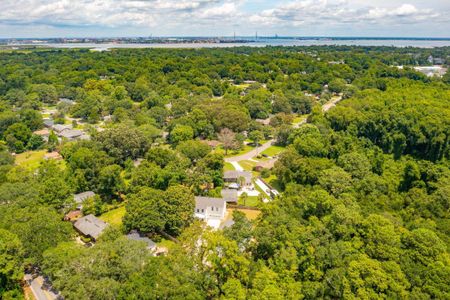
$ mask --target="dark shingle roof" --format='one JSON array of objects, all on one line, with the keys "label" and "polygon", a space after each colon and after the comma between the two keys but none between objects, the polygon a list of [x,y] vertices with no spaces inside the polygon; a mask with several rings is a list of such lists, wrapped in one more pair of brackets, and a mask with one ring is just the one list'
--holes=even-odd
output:
[{"label": "dark shingle roof", "polygon": [[74,227],[85,236],[89,236],[95,239],[97,239],[108,225],[108,224],[92,215],[88,215],[79,219],[74,223]]},{"label": "dark shingle roof", "polygon": [[238,198],[238,193],[236,189],[222,189],[222,190],[221,194],[225,201],[228,202],[237,202]]},{"label": "dark shingle roof", "polygon": [[137,232],[135,231],[131,231],[127,236],[128,239],[136,241],[141,241],[146,243],[147,245],[147,249],[151,250],[155,248],[156,248],[156,243],[147,237],[143,236]]},{"label": "dark shingle roof", "polygon": [[76,194],[74,196],[74,201],[78,204],[82,203],[85,200],[94,196],[95,196],[95,193],[91,191],[87,191],[82,193]]}]

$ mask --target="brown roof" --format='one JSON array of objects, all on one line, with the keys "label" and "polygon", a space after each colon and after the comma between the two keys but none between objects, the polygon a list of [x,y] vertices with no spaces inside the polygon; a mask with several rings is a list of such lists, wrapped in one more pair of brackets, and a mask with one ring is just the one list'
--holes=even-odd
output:
[{"label": "brown roof", "polygon": [[213,148],[214,148],[220,145],[220,142],[216,140],[202,140],[201,142]]},{"label": "brown roof", "polygon": [[75,211],[71,211],[65,215],[64,220],[74,220],[80,217],[81,215],[81,211],[77,210],[73,210]]},{"label": "brown roof", "polygon": [[48,129],[43,129],[41,130],[40,130],[33,132],[35,135],[44,136],[49,135],[49,133],[50,133]]},{"label": "brown roof", "polygon": [[54,151],[54,152],[47,153],[44,155],[44,159],[54,159],[58,160],[63,158],[62,157],[58,152]]}]

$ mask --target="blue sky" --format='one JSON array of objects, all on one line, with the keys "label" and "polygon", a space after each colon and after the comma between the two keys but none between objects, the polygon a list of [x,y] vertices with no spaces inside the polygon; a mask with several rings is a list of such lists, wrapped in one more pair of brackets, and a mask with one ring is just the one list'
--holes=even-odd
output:
[{"label": "blue sky", "polygon": [[232,36],[234,31],[238,35],[254,35],[256,31],[261,35],[320,36],[385,36],[408,37],[450,37],[450,0],[289,0],[274,1],[270,0],[0,0],[0,38],[23,37],[90,37],[115,36]]}]

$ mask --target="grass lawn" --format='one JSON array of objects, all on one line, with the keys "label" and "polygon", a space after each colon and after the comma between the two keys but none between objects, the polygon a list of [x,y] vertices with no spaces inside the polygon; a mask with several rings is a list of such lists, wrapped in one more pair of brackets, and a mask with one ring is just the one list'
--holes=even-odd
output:
[{"label": "grass lawn", "polygon": [[258,207],[260,204],[261,203],[257,196],[248,196],[244,205],[244,201],[243,201],[239,197],[238,204],[241,205],[252,207]]},{"label": "grass lawn", "polygon": [[232,215],[233,210],[237,210],[242,212],[246,215],[247,219],[251,220],[255,220],[261,213],[262,212],[258,210],[240,209],[227,209],[229,210],[229,214]]},{"label": "grass lawn", "polygon": [[271,176],[265,179],[263,179],[275,189],[280,192],[282,191],[280,184],[276,176],[272,174]]},{"label": "grass lawn", "polygon": [[293,121],[293,124],[299,123],[306,119],[309,116],[307,115],[300,115],[296,117],[295,117]]},{"label": "grass lawn", "polygon": [[272,146],[270,147],[261,153],[272,157],[278,155],[282,152],[285,151],[285,147],[277,146]]},{"label": "grass lawn", "polygon": [[112,225],[121,225],[122,223],[122,219],[124,216],[126,212],[125,206],[121,206],[121,207],[114,209],[105,213],[98,218],[108,223]]},{"label": "grass lawn", "polygon": [[159,247],[163,247],[166,248],[170,250],[175,244],[173,241],[165,239],[162,239],[161,241],[157,243],[158,248]]},{"label": "grass lawn", "polygon": [[15,163],[20,166],[25,168],[34,169],[38,168],[40,164],[43,160],[44,156],[47,152],[46,150],[41,150],[37,151],[29,151],[19,154],[15,156]]},{"label": "grass lawn", "polygon": [[229,150],[227,155],[225,155],[225,151],[221,146],[215,149],[214,152],[215,153],[221,154],[225,156],[223,157],[230,157],[242,155],[254,149],[255,148],[248,145],[244,145],[243,149],[241,150]]},{"label": "grass lawn", "polygon": [[247,84],[243,83],[244,84],[233,84],[234,86],[235,87],[242,90],[247,89],[250,85],[251,84]]},{"label": "grass lawn", "polygon": [[243,160],[245,161],[240,161],[239,163],[242,167],[244,170],[248,171],[252,171],[254,166],[258,165],[257,164],[257,162],[250,161],[248,160]]},{"label": "grass lawn", "polygon": [[224,167],[224,171],[231,171],[235,170],[234,166],[230,163],[226,162],[225,161]]}]

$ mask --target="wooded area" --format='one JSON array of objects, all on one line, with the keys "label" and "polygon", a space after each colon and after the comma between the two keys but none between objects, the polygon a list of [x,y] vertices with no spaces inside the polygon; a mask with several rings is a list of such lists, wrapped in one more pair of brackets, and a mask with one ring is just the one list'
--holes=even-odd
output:
[{"label": "wooded area", "polygon": [[[450,63],[450,48],[425,49],[377,47],[281,47],[253,48],[242,47],[225,49],[143,49],[106,51],[34,49],[0,52],[0,299],[23,299],[21,285],[25,272],[38,268],[65,299],[427,299],[446,299],[450,297],[450,214],[450,72],[441,78],[427,76],[413,69],[416,65],[427,65],[429,56],[445,58]],[[259,176],[273,180],[281,194],[268,203],[257,200],[261,214],[251,222],[239,210],[233,213],[233,224],[221,230],[212,230],[194,218],[195,196],[220,197],[224,182],[225,157],[272,139],[280,146],[274,167],[255,172]],[[108,227],[92,248],[82,245],[71,223],[63,220],[66,214],[79,206],[73,195],[91,190],[96,195],[82,202],[82,214],[99,216],[125,207],[124,217]],[[165,255],[153,256],[144,243],[127,239],[125,235],[136,229],[162,245],[168,236],[173,238]],[[55,124],[65,125],[89,138],[70,138],[59,133]],[[334,97],[342,98],[336,106],[324,113],[321,106]],[[58,153],[46,158],[20,159],[37,152]],[[294,120],[307,118],[306,125]]]}]

